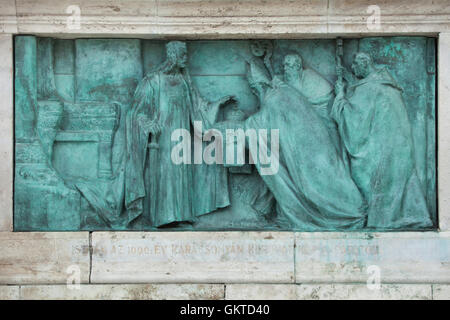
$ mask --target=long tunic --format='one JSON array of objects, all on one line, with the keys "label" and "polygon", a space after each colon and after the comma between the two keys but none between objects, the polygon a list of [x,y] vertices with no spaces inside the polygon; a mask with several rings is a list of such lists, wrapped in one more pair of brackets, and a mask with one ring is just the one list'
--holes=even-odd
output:
[{"label": "long tunic", "polygon": [[[325,125],[306,98],[286,84],[275,79],[262,100],[260,111],[248,118],[245,123],[246,129],[279,129],[279,169],[276,174],[260,175],[276,200],[278,213],[287,219],[295,230],[346,230],[363,228],[365,221],[365,204],[361,195],[344,164],[340,153],[336,148]],[[258,140],[258,148],[265,147],[273,154],[271,141]],[[257,160],[255,165],[261,174],[262,164]],[[250,152],[256,149],[256,154],[252,154],[253,159],[258,159],[257,149],[250,148]]]},{"label": "long tunic", "polygon": [[342,141],[349,156],[352,176],[368,203],[368,219],[367,228],[386,228],[388,229],[428,227],[432,225],[422,189],[416,172],[413,149],[412,133],[401,91],[384,68],[371,74],[367,77],[349,86],[346,99],[335,100],[332,111],[332,117],[336,120]]}]

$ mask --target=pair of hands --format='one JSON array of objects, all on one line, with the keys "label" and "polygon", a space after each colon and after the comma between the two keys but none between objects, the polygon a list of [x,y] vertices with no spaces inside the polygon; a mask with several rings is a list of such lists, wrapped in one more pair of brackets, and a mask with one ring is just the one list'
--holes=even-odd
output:
[{"label": "pair of hands", "polygon": [[234,103],[232,102],[236,103],[237,101],[237,99],[235,95],[228,95],[223,97],[219,100],[219,104],[222,106],[223,106],[229,103]]},{"label": "pair of hands", "polygon": [[351,75],[342,65],[338,65],[337,67],[336,65],[336,71],[338,78],[338,79],[335,85],[335,91],[336,99],[343,99],[345,96],[345,84],[343,80],[341,79],[345,79],[348,83],[348,81],[351,81]]},{"label": "pair of hands", "polygon": [[345,85],[343,81],[338,80],[335,85],[335,91],[336,99],[343,99],[345,95]]},{"label": "pair of hands", "polygon": [[[138,122],[141,127],[146,131],[154,135],[158,135],[161,132],[162,128],[160,124],[159,124],[157,120],[148,121],[148,118],[143,115],[139,116],[138,117]],[[223,97],[219,100],[219,104],[222,106],[228,105],[226,104],[230,103],[237,102],[237,100],[236,96],[232,95],[228,95]]]}]

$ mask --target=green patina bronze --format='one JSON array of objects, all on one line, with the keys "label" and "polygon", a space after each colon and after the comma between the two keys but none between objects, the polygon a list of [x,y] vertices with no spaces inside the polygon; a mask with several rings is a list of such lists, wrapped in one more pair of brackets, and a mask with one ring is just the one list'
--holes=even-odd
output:
[{"label": "green patina bronze", "polygon": [[[64,40],[18,35],[15,39],[15,150],[14,227],[16,231],[111,230],[295,230],[300,231],[423,230],[436,228],[435,97],[435,39],[422,37],[384,37],[336,40],[158,41],[131,39],[86,39]],[[236,139],[242,131],[244,140]]]}]

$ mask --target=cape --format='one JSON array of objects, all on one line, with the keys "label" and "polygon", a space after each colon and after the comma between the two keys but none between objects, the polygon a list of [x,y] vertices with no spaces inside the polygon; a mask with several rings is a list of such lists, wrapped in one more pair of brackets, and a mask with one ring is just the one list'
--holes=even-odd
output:
[{"label": "cape", "polygon": [[336,120],[341,138],[345,149],[349,157],[352,176],[368,203],[368,217],[367,228],[388,229],[430,227],[432,224],[422,188],[416,170],[414,158],[412,133],[401,90],[386,69],[380,69],[361,80],[354,83],[347,88],[347,98],[336,100],[332,108],[332,117]]}]

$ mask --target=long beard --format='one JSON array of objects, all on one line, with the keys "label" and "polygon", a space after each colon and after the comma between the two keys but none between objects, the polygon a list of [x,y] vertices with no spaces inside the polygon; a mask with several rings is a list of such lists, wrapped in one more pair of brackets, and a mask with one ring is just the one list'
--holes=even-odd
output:
[{"label": "long beard", "polygon": [[285,73],[285,81],[290,84],[293,83],[294,83],[300,79],[300,75],[299,71],[295,70],[286,70]]}]

